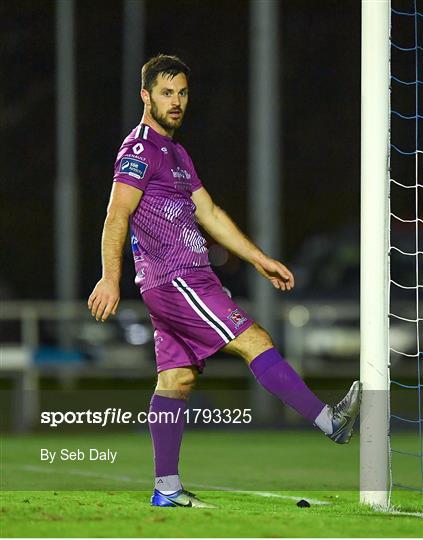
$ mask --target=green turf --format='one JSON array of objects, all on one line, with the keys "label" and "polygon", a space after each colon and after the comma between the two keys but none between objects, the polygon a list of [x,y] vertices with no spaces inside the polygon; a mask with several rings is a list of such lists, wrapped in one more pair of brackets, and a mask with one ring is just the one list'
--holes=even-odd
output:
[{"label": "green turf", "polygon": [[[184,439],[181,466],[182,477],[187,488],[195,491],[219,508],[211,510],[150,508],[149,503],[152,473],[150,440],[147,432],[136,434],[72,435],[5,436],[2,442],[2,478],[1,537],[208,537],[273,537],[277,536],[322,537],[421,537],[423,521],[418,517],[377,513],[358,504],[358,439],[346,446],[335,445],[315,432],[208,432],[187,432]],[[40,448],[58,449],[65,448],[87,450],[91,448],[119,450],[115,464],[84,461],[41,463],[39,458]],[[402,512],[423,512],[422,497],[418,493],[399,491],[394,493],[393,503]],[[417,478],[413,460],[398,463],[396,472],[401,483],[416,484]],[[403,449],[411,449],[415,443],[415,436],[397,436],[396,444]],[[311,498],[311,508],[297,508],[296,501],[301,498]],[[241,493],[234,490],[246,490],[263,493]],[[313,500],[330,503],[325,505],[314,504]]]}]

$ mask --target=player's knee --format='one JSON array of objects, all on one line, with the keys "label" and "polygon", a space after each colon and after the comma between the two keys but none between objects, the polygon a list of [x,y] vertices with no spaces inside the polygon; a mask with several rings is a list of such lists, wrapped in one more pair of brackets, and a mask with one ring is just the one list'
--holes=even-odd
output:
[{"label": "player's knee", "polygon": [[243,358],[249,363],[264,351],[274,347],[274,344],[271,337],[268,332],[259,325],[255,324],[252,328],[252,334],[250,338],[248,346],[244,352]]},{"label": "player's knee", "polygon": [[234,340],[228,344],[225,349],[229,352],[240,356],[249,362],[267,349],[274,347],[274,345],[271,337],[266,330],[256,323],[254,324]]},{"label": "player's knee", "polygon": [[258,345],[262,345],[265,347],[273,347],[274,345],[271,337],[269,333],[257,323],[253,323],[255,324],[251,327],[253,329],[254,335],[253,333],[252,338]]},{"label": "player's knee", "polygon": [[181,377],[178,380],[176,384],[177,391],[182,394],[183,394],[185,400],[189,396],[194,387],[196,382],[196,378],[193,373],[188,375],[186,374]]},{"label": "player's knee", "polygon": [[195,385],[196,379],[196,373],[188,368],[186,369],[175,369],[169,370],[159,373],[157,386],[155,392],[168,397],[180,399],[187,399]]}]

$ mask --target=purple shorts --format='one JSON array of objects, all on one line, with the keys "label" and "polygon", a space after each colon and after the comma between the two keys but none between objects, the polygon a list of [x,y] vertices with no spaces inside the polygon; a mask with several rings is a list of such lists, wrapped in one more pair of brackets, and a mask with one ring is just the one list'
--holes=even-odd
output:
[{"label": "purple shorts", "polygon": [[148,309],[154,329],[155,351],[158,372],[179,367],[196,366],[201,374],[204,368],[205,359],[219,350],[253,324],[253,320],[228,296],[214,272],[198,270],[182,277],[177,277],[172,282],[148,290],[141,294]]}]

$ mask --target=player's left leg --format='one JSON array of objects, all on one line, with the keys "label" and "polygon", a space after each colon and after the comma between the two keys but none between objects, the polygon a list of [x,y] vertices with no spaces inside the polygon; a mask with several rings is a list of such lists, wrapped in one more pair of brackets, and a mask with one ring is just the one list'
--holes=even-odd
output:
[{"label": "player's left leg", "polygon": [[269,334],[262,327],[255,323],[222,348],[224,351],[241,356],[246,361],[258,382],[268,391],[296,410],[304,417],[308,419],[316,425],[335,442],[342,443],[348,442],[351,437],[353,426],[359,411],[361,395],[361,386],[358,380],[354,383],[345,398],[337,405],[332,407],[320,401],[291,366],[286,361],[275,347]]},{"label": "player's left leg", "polygon": [[295,371],[283,358],[275,347],[269,334],[255,322],[253,325],[224,347],[224,351],[241,356],[247,363],[259,383],[270,392],[278,397],[284,402],[296,410],[304,417],[314,422],[325,406],[309,388]]}]

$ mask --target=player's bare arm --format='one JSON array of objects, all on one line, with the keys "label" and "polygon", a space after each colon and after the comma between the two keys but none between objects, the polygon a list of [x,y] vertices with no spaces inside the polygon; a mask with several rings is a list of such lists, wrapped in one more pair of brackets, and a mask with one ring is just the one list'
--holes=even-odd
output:
[{"label": "player's bare arm", "polygon": [[257,271],[269,280],[275,288],[283,290],[291,290],[294,286],[294,278],[292,273],[280,262],[268,256],[245,235],[225,211],[217,205],[214,202],[206,189],[203,187],[193,192],[192,199],[196,207],[196,219],[205,230],[220,244],[241,258],[254,265]]},{"label": "player's bare arm", "polygon": [[120,289],[119,284],[121,276],[123,247],[127,234],[129,217],[137,207],[142,195],[142,191],[126,184],[115,183],[112,189],[102,236],[102,277],[96,285],[88,300],[88,308],[97,321],[105,321],[111,313],[115,315],[120,299]]}]

